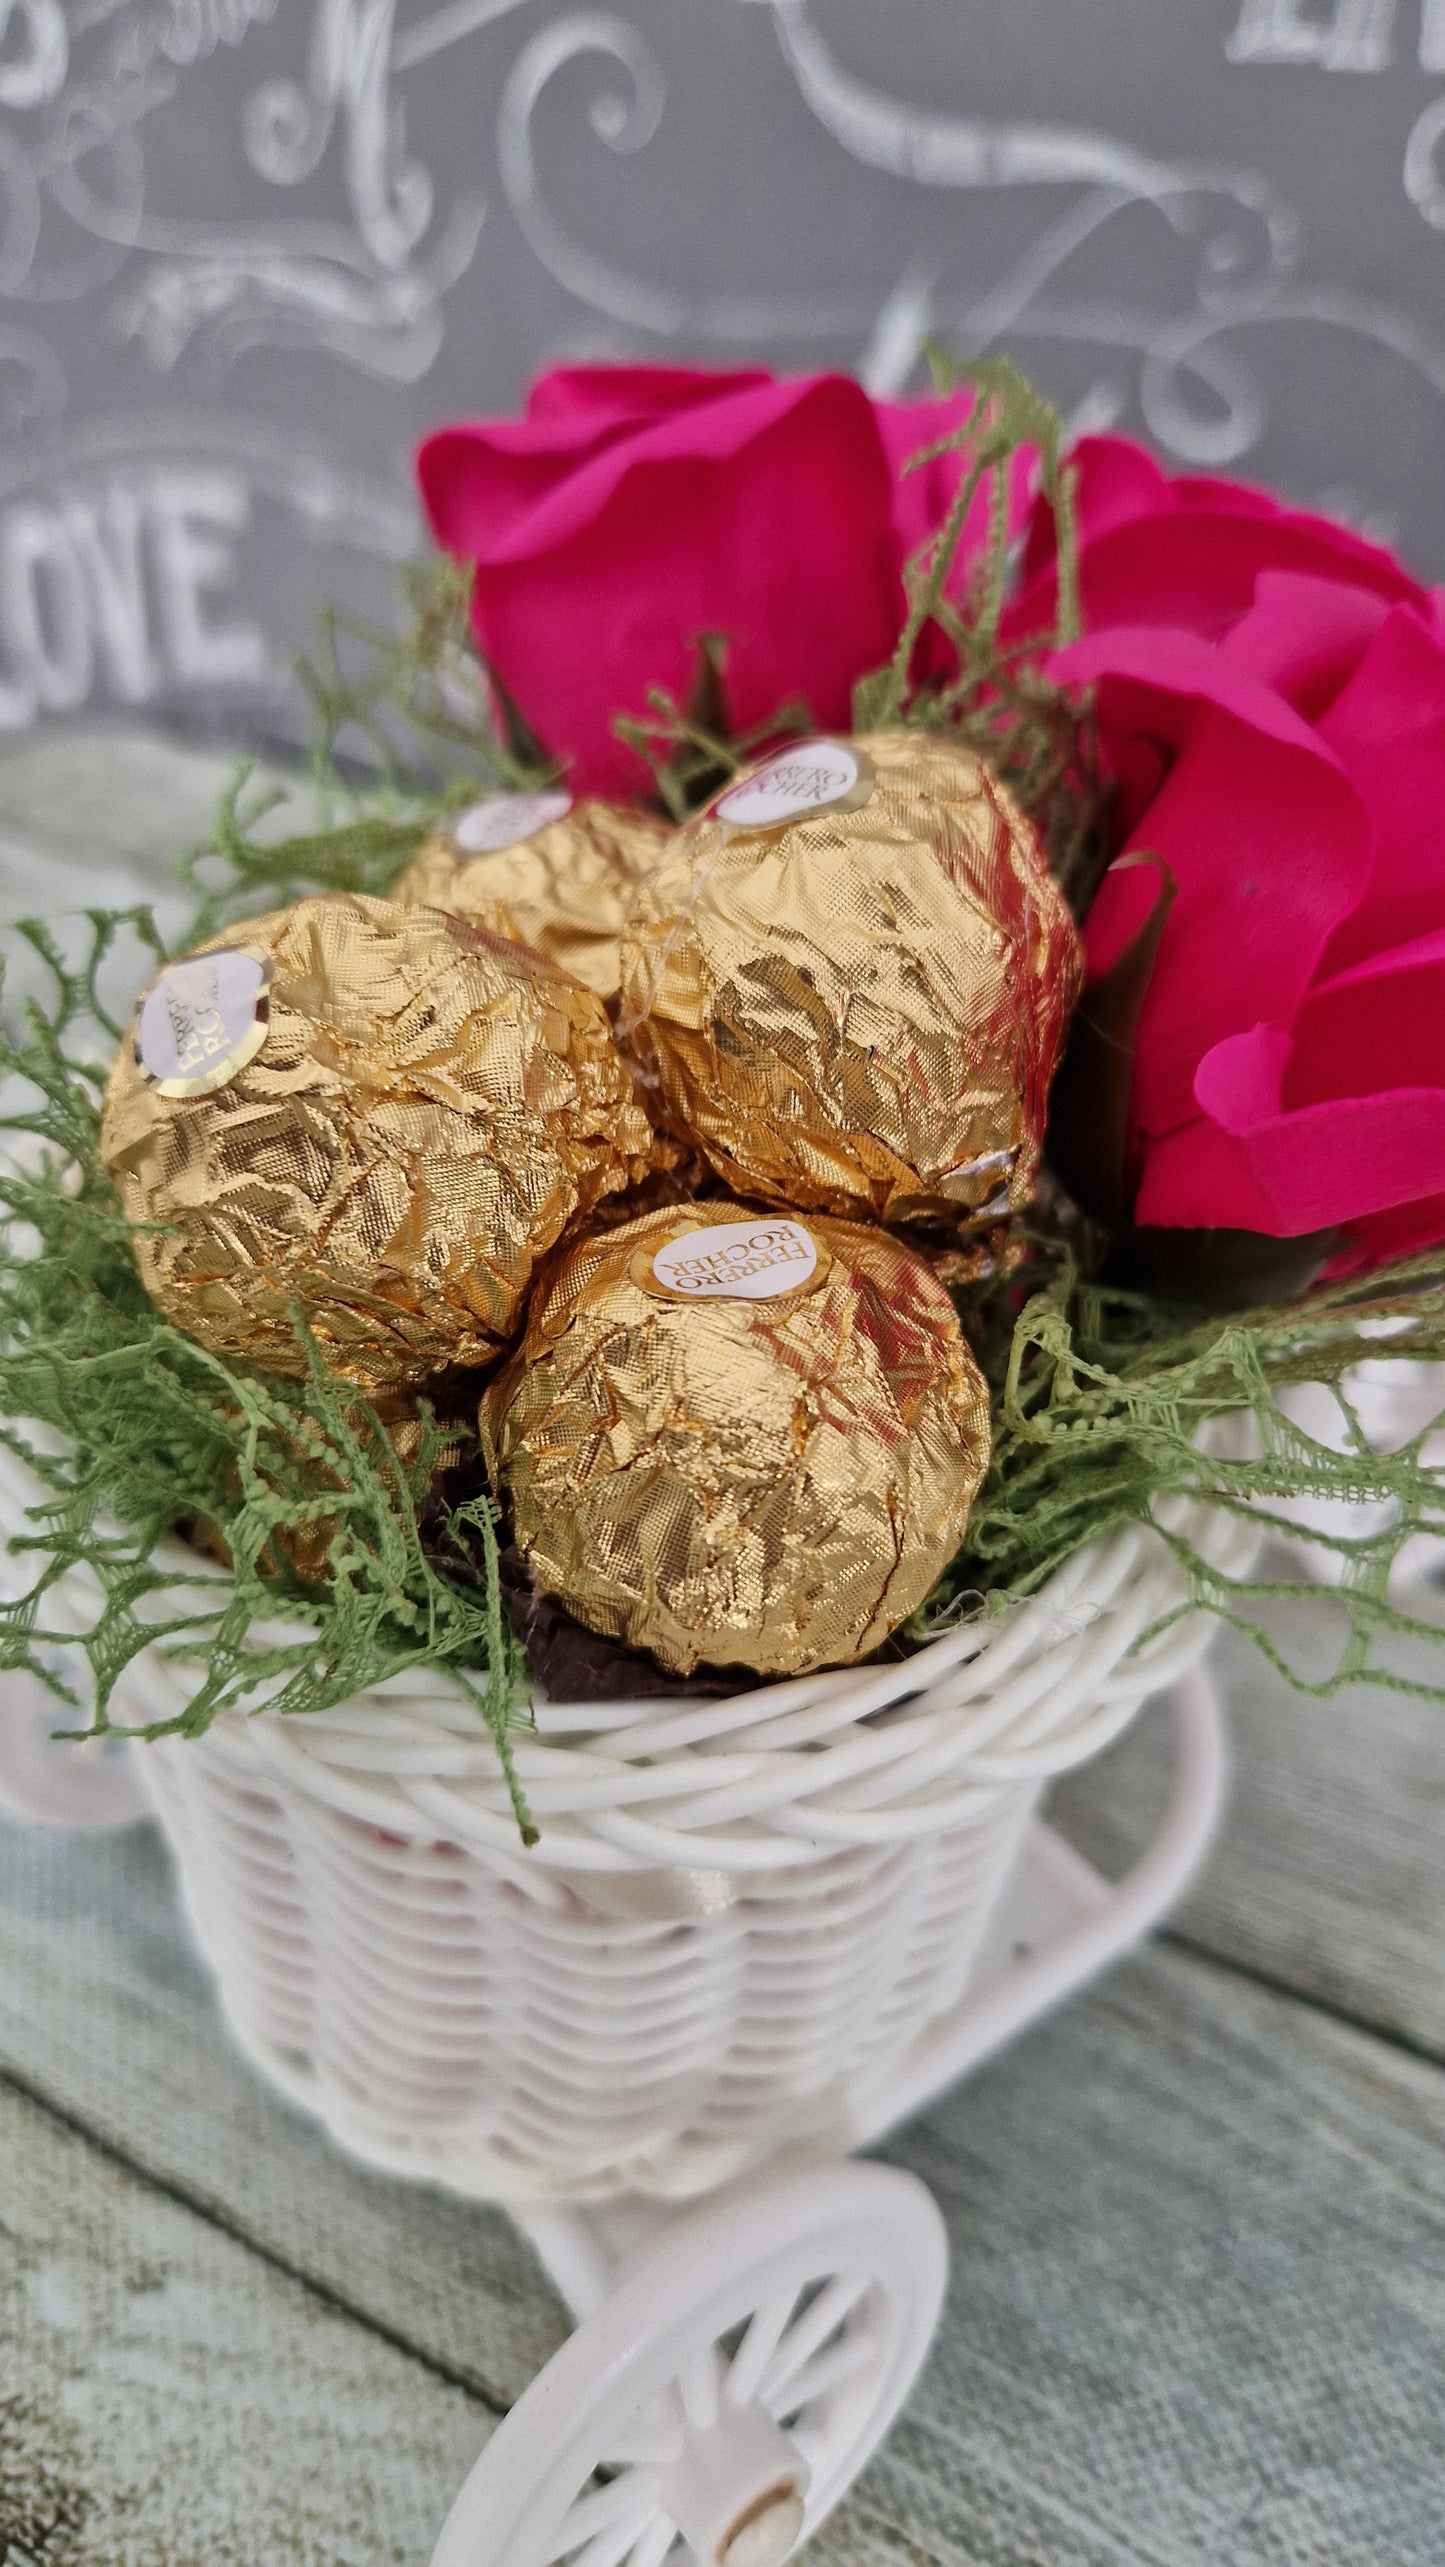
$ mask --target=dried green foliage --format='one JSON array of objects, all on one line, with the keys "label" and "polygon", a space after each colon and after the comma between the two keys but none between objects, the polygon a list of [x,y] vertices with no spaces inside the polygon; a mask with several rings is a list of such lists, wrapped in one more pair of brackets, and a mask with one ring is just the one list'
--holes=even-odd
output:
[{"label": "dried green foliage", "polygon": [[444,555],[409,567],[401,579],[402,620],[394,629],[327,607],[318,613],[314,658],[299,662],[298,675],[315,714],[314,772],[322,794],[344,793],[346,772],[362,772],[367,790],[430,806],[452,803],[492,788],[528,788],[553,779],[558,771],[479,652],[470,627],[470,572]]},{"label": "dried green foliage", "polygon": [[698,639],[695,673],[686,703],[681,705],[665,688],[649,689],[647,713],[641,717],[618,716],[613,728],[651,772],[656,805],[677,823],[683,821],[775,742],[807,733],[813,725],[809,707],[801,699],[787,702],[762,722],[739,734],[734,728],[726,690],[727,640],[722,634],[705,634]]},{"label": "dried green foliage", "polygon": [[[995,1447],[962,1552],[917,1621],[920,1636],[985,1600],[1034,1592],[1082,1544],[1126,1525],[1157,1520],[1159,1501],[1175,1496],[1205,1502],[1265,1530],[1297,1531],[1281,1505],[1306,1498],[1384,1510],[1379,1525],[1309,1535],[1340,1558],[1344,1640],[1332,1675],[1304,1689],[1329,1694],[1360,1677],[1445,1698],[1445,1662],[1438,1686],[1409,1683],[1381,1662],[1375,1645],[1389,1634],[1441,1641],[1440,1627],[1389,1598],[1390,1578],[1406,1542],[1419,1532],[1445,1540],[1445,1459],[1434,1419],[1387,1454],[1373,1447],[1350,1384],[1362,1357],[1393,1363],[1445,1363],[1445,1252],[1316,1289],[1299,1301],[1226,1315],[1191,1309],[1086,1281],[1062,1240],[1035,1239],[1028,1264],[1010,1283],[960,1295],[960,1307],[991,1388]],[[1202,1603],[1245,1632],[1299,1685],[1268,1630],[1268,1599],[1317,1591],[1309,1580],[1234,1578],[1215,1568],[1185,1536],[1165,1533],[1188,1576],[1188,1609]],[[1342,1449],[1306,1431],[1279,1401],[1305,1382],[1330,1386]],[[1242,1428],[1224,1441],[1206,1431],[1223,1418]]]}]

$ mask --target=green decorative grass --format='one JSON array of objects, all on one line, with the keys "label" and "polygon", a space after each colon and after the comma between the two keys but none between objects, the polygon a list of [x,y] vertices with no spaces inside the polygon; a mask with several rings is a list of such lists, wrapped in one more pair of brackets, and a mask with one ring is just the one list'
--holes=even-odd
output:
[{"label": "green decorative grass", "polygon": [[[1281,1654],[1269,1628],[1269,1601],[1319,1592],[1313,1580],[1246,1579],[1222,1573],[1181,1533],[1163,1532],[1187,1576],[1186,1611],[1203,1604],[1248,1635],[1299,1689],[1329,1695],[1360,1678],[1445,1700],[1445,1657],[1438,1684],[1406,1679],[1379,1658],[1376,1645],[1390,1634],[1440,1643],[1441,1625],[1388,1600],[1390,1577],[1405,1542],[1419,1532],[1445,1539],[1445,1443],[1433,1421],[1387,1455],[1372,1449],[1348,1379],[1361,1360],[1434,1363],[1445,1359],[1445,1255],[1438,1253],[1314,1290],[1296,1302],[1221,1315],[1087,1282],[1062,1240],[1034,1239],[1026,1265],[1008,1282],[958,1297],[993,1395],[994,1453],[961,1553],[914,1625],[921,1638],[964,1613],[1034,1591],[1081,1545],[1126,1525],[1155,1520],[1160,1499],[1192,1498],[1289,1535],[1294,1529],[1282,1505],[1304,1498],[1390,1507],[1378,1531],[1308,1535],[1340,1558],[1343,1637],[1332,1672],[1308,1684]],[[1280,1407],[1281,1394],[1302,1383],[1327,1383],[1337,1403],[1341,1450],[1307,1433]],[[1231,1459],[1205,1431],[1220,1418],[1244,1422]]]}]

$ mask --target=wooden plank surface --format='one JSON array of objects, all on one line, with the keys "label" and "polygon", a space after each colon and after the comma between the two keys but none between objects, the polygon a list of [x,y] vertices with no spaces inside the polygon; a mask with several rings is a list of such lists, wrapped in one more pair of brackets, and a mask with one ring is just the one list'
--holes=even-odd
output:
[{"label": "wooden plank surface", "polygon": [[[1331,1702],[1294,1691],[1247,1640],[1226,1632],[1217,1641],[1213,1660],[1228,1707],[1235,1775],[1225,1827],[1170,1930],[1192,1947],[1225,1959],[1445,2060],[1445,1706],[1368,1685]],[[1115,1750],[1055,1792],[1053,1810],[1093,1858],[1114,1869],[1144,1840],[1164,1797],[1169,1759],[1168,1722],[1150,1714]],[[1276,1612],[1276,1628],[1297,1667],[1324,1671],[1328,1642],[1317,1621],[1332,1609],[1322,1601]],[[1441,1652],[1423,1644],[1395,1645],[1390,1663],[1417,1679],[1439,1683],[1445,1675]],[[1445,1617],[1445,1596],[1420,1598],[1423,1613]]]},{"label": "wooden plank surface", "polygon": [[532,2252],[500,2214],[377,2175],[339,2156],[304,2118],[273,2097],[223,2038],[205,1973],[172,1897],[167,1859],[155,1832],[137,1828],[115,1838],[76,1839],[0,1821],[0,2070],[205,2212],[252,2240],[279,2264],[390,2330],[504,2410],[560,2340],[566,2320],[539,2278]]},{"label": "wooden plank surface", "polygon": [[[1007,2567],[1036,2559],[1053,2567],[1275,2567],[1437,2567],[1445,2424],[1437,2393],[1445,2333],[1445,2075],[1430,2065],[1194,1956],[1160,1948],[1137,1958],[923,2117],[890,2153],[929,2183],[949,2222],[955,2281],[934,2358],[894,2439],[815,2552],[820,2567]],[[562,2332],[561,2312],[496,2213],[368,2177],[346,2165],[246,2076],[227,2050],[144,1838],[63,1846],[41,1867],[35,1835],[4,1841],[2,2066],[207,2214],[310,2283],[371,2342],[373,2328],[505,2404]],[[274,2444],[259,2437],[252,2458],[259,2506],[280,2464]],[[219,2456],[233,2488],[243,2459],[218,2416]],[[93,2567],[130,2567],[127,2550],[95,2537]],[[157,2567],[174,2567],[161,2494],[156,2494]],[[174,2466],[206,2475],[213,2465],[203,2438]]]},{"label": "wooden plank surface", "polygon": [[14,2567],[393,2567],[424,2560],[458,2483],[492,2428],[488,2412],[460,2389],[339,2312],[0,2085],[0,2557]]},{"label": "wooden plank surface", "polygon": [[978,2567],[1275,2567],[1439,2567],[1445,2424],[1438,2389],[1445,2344],[1445,2087],[1439,2072],[1206,1963],[1158,1948],[1137,1958],[921,2120],[899,2153],[932,2188],[950,2225],[955,2281],[930,2372],[857,2509],[906,2529],[919,2557]]},{"label": "wooden plank surface", "polygon": [[[949,2221],[955,2280],[934,2357],[898,2431],[811,2555],[829,2567],[1439,2567],[1445,2461],[1445,2072],[1445,1716],[1369,1690],[1328,1706],[1292,1696],[1241,1643],[1225,1647],[1238,1765],[1229,1826],[1172,1932],[916,2123],[892,2153],[930,2183]],[[71,1840],[0,1824],[0,2163],[1,2561],[12,2567],[207,2567],[222,2560],[425,2561],[440,2514],[484,2429],[560,2339],[565,2318],[527,2250],[495,2211],[371,2176],[265,2091],[231,2051],[181,1926],[153,1835]],[[93,863],[156,877],[167,840],[193,837],[224,765],[140,742],[118,798],[114,747],[71,741],[0,762],[0,916],[27,904],[7,854],[28,848],[29,882],[94,897]],[[1164,1792],[1164,1735],[1154,1720],[1059,1796],[1070,1829],[1116,1866],[1143,1839]],[[1308,1652],[1320,1626],[1306,1610],[1293,1637]]]}]

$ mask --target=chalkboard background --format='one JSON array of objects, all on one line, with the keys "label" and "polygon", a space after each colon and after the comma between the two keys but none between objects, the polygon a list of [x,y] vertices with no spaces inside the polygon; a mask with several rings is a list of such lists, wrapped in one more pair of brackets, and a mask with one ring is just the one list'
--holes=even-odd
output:
[{"label": "chalkboard background", "polygon": [[318,596],[384,609],[397,562],[420,542],[407,461],[418,431],[444,415],[505,409],[547,357],[644,354],[846,367],[890,392],[922,383],[922,338],[1013,350],[1075,421],[1143,430],[1176,462],[1254,474],[1401,543],[1433,576],[1445,576],[1440,433],[1445,417],[1445,0],[628,0],[589,9],[546,0],[0,0],[0,732],[131,707],[191,729],[279,737],[301,724],[290,664]]}]

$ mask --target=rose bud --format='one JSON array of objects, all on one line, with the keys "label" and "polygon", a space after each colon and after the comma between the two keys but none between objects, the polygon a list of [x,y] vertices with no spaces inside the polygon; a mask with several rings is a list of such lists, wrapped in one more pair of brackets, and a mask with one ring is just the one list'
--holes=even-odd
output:
[{"label": "rose bud", "polygon": [[[1424,1250],[1445,1238],[1445,919],[1439,816],[1445,804],[1445,628],[1439,600],[1390,550],[1329,519],[1225,478],[1172,477],[1128,439],[1085,438],[1075,454],[1083,640],[1054,658],[1053,675],[1092,692],[1102,768],[1115,787],[1120,860],[1105,878],[1086,925],[1089,985],[1080,1013],[1108,1035],[1096,1068],[1123,1076],[1112,1155],[1099,1148],[1100,1096],[1070,1077],[1088,1131],[1069,1133],[1069,1181],[1119,1233],[1115,1267],[1129,1281],[1220,1299],[1261,1301],[1301,1287],[1322,1264],[1344,1273]],[[1021,632],[1036,630],[1054,601],[1054,528],[1040,509],[1011,615]],[[1174,894],[1121,1041],[1119,994],[1163,874]]]}]

